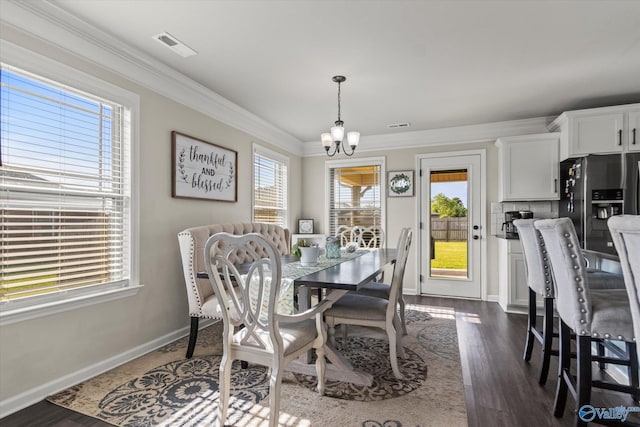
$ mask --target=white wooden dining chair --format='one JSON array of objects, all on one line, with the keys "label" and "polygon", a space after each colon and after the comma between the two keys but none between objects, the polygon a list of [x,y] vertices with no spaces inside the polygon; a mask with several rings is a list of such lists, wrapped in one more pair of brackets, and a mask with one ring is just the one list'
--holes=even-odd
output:
[{"label": "white wooden dining chair", "polygon": [[[384,283],[377,281],[366,285],[356,292],[360,294],[380,298],[388,299],[390,295],[391,285],[390,283]],[[401,282],[398,294],[399,315],[401,320],[403,335],[407,335],[405,311],[405,302],[403,294],[403,287]],[[402,229],[398,241],[398,247],[400,247],[407,234],[411,232],[410,228],[407,227]]]},{"label": "white wooden dining chair", "polygon": [[354,243],[360,246],[361,242],[361,228],[358,226],[354,226],[340,225],[336,231],[336,236],[339,240],[340,246],[344,248],[350,243]]},{"label": "white wooden dining chair", "polygon": [[[269,367],[271,371],[269,401],[270,406],[269,427],[278,425],[280,402],[280,389],[283,371],[287,364],[312,348],[316,350],[316,371],[318,379],[317,389],[320,394],[324,393],[326,327],[322,318],[322,312],[330,306],[331,301],[324,301],[302,313],[287,315],[276,312],[281,286],[281,260],[275,246],[259,234],[249,234],[238,236],[226,233],[218,233],[207,239],[204,252],[206,270],[220,306],[220,312],[223,319],[223,354],[220,366],[219,386],[220,398],[218,412],[219,425],[224,425],[230,398],[232,361],[237,359]],[[241,274],[233,261],[238,248],[252,261],[247,274]]]},{"label": "white wooden dining chair", "polygon": [[376,248],[380,248],[384,247],[384,242],[385,234],[383,229],[379,226],[372,226],[370,227],[360,227],[359,231],[360,237],[360,247],[372,249]]},{"label": "white wooden dining chair", "polygon": [[388,298],[380,298],[354,293],[348,293],[335,302],[332,307],[325,312],[325,320],[329,328],[329,335],[331,342],[335,343],[335,326],[340,324],[345,325],[356,325],[377,327],[385,330],[389,341],[390,361],[395,377],[399,379],[403,378],[398,366],[397,357],[405,358],[402,344],[402,335],[397,333],[397,328],[401,327],[397,309],[398,297],[402,284],[404,273],[412,238],[412,231],[410,230],[406,233],[402,234],[398,246],[397,256]]}]

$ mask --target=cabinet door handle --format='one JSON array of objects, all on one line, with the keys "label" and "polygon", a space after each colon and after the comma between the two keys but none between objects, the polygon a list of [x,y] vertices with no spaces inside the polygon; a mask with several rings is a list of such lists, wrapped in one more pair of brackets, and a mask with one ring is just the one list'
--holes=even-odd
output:
[{"label": "cabinet door handle", "polygon": [[618,145],[622,145],[622,130],[620,130],[622,129],[618,130]]},{"label": "cabinet door handle", "polygon": [[632,131],[632,145],[635,145],[636,143],[636,129],[635,127]]},{"label": "cabinet door handle", "polygon": [[558,179],[556,179],[558,178],[554,179],[554,193],[558,193]]}]

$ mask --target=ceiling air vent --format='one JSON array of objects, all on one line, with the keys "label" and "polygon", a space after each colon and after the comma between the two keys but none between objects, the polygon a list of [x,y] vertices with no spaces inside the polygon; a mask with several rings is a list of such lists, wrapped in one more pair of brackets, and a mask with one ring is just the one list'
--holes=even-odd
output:
[{"label": "ceiling air vent", "polygon": [[408,122],[403,122],[405,123],[388,124],[387,127],[387,128],[391,129],[400,128],[406,128],[411,126],[412,125]]},{"label": "ceiling air vent", "polygon": [[170,49],[174,52],[178,54],[183,57],[187,57],[192,56],[198,53],[192,49],[188,46],[167,32],[164,32],[159,34],[152,36],[152,38]]}]

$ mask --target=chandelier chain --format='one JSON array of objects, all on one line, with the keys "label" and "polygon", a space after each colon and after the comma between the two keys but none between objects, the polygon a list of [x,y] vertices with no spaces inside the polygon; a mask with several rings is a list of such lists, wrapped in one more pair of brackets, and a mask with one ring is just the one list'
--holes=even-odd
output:
[{"label": "chandelier chain", "polygon": [[341,122],[341,82],[338,82],[338,121]]}]

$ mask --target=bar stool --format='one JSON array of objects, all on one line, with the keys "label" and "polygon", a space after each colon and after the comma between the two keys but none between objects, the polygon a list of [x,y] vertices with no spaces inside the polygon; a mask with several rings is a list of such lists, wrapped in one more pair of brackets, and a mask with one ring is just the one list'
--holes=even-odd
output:
[{"label": "bar stool", "polygon": [[614,244],[619,255],[629,299],[635,337],[640,337],[640,238],[640,216],[623,215],[611,217],[608,221],[608,226],[611,232]]},{"label": "bar stool", "polygon": [[[534,226],[542,235],[556,287],[556,306],[560,319],[559,377],[554,406],[554,416],[562,417],[566,404],[567,393],[570,391],[575,400],[574,426],[586,426],[587,422],[579,416],[580,408],[590,403],[592,386],[632,394],[636,400],[640,393],[638,386],[638,359],[633,334],[632,318],[626,290],[594,290],[589,288],[585,262],[573,224],[568,218],[553,219],[535,221]],[[604,361],[628,366],[631,386],[592,380],[592,361]],[[629,358],[591,356],[591,343],[610,339],[624,342]],[[575,378],[571,373],[571,347],[570,338],[572,330],[576,336],[576,344],[577,374]]]},{"label": "bar stool", "polygon": [[[524,253],[525,268],[529,290],[528,322],[526,343],[523,358],[526,362],[530,361],[535,340],[539,341],[542,346],[541,366],[539,380],[539,385],[544,385],[547,379],[551,356],[558,356],[558,350],[552,348],[553,338],[558,337],[553,328],[555,285],[544,247],[544,242],[541,235],[534,227],[535,219],[519,219],[514,221]],[[618,257],[604,253],[586,250],[581,250],[585,262],[589,289],[626,289]],[[537,295],[544,297],[543,325],[541,330],[537,328]],[[603,343],[598,343],[598,355],[604,356],[606,347],[615,352],[620,352],[617,347]],[[601,363],[601,368],[605,367],[605,363]]]}]

